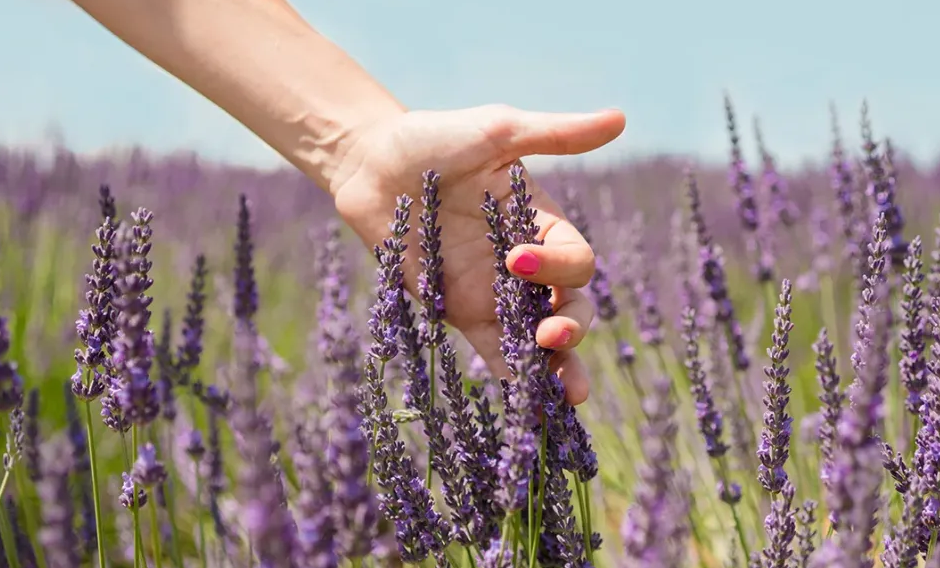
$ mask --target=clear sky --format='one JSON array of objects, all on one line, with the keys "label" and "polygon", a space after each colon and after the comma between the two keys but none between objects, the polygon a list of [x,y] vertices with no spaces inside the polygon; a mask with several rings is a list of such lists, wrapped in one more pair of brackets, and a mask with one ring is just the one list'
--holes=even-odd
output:
[{"label": "clear sky", "polygon": [[[932,161],[940,152],[940,45],[940,1],[897,0],[893,4],[871,0],[790,0],[785,2],[731,0],[355,0],[293,0],[312,24],[347,50],[410,107],[447,108],[499,102],[540,110],[575,111],[616,106],[628,113],[627,132],[606,151],[591,157],[595,160],[665,151],[691,152],[706,158],[723,159],[726,153],[721,96],[725,87],[731,92],[750,140],[750,119],[758,112],[769,144],[783,162],[794,165],[825,152],[828,141],[828,102],[836,102],[851,143],[856,141],[858,109],[864,96],[870,101],[877,136],[888,134],[917,159]],[[0,0],[0,143],[38,143],[56,124],[69,146],[83,152],[135,141],[159,151],[193,147],[208,156],[257,165],[277,165],[279,158],[231,118],[117,40],[67,0]]]}]

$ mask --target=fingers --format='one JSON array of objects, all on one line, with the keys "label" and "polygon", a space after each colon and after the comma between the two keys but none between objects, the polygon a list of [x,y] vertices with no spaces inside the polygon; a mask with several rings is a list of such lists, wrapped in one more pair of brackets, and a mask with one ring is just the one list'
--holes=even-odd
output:
[{"label": "fingers", "polygon": [[572,155],[585,153],[605,145],[615,139],[623,132],[626,122],[625,114],[618,110],[606,110],[594,113],[550,113],[526,111],[504,106],[484,107],[489,116],[488,136],[499,146],[516,158],[532,155]]},{"label": "fingers", "polygon": [[568,221],[552,216],[544,237],[544,245],[520,245],[512,249],[507,256],[506,266],[510,272],[525,279],[536,283],[567,288],[580,288],[586,286],[593,276],[595,268],[595,257],[593,251],[584,238]]},{"label": "fingers", "polygon": [[576,406],[586,401],[589,394],[589,375],[586,367],[576,353],[572,351],[563,351],[555,354],[550,361],[550,367],[557,373],[565,388],[565,399],[571,405]]},{"label": "fingers", "polygon": [[578,290],[568,289],[556,289],[555,314],[543,320],[539,323],[536,334],[536,341],[540,347],[556,350],[571,350],[581,342],[588,330],[595,314],[594,304],[588,297]]}]

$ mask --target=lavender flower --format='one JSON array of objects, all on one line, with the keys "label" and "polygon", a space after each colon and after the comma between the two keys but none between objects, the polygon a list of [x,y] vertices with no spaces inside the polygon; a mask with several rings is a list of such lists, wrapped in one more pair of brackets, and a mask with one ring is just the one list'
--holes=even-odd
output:
[{"label": "lavender flower", "polygon": [[8,412],[22,402],[23,393],[23,379],[17,372],[16,363],[5,360],[10,347],[10,335],[7,318],[0,317],[0,412]]},{"label": "lavender flower", "polygon": [[214,522],[213,527],[217,537],[223,540],[229,535],[218,513],[218,502],[222,493],[226,488],[226,482],[220,437],[219,424],[219,419],[216,413],[210,412],[208,416],[208,446],[204,462],[206,483],[210,511]]},{"label": "lavender flower", "polygon": [[790,564],[792,553],[792,542],[796,534],[796,522],[792,504],[795,493],[792,483],[788,480],[784,479],[781,490],[778,492],[781,498],[774,500],[771,504],[771,511],[764,520],[765,531],[768,537],[768,544],[761,553],[763,559],[762,568],[787,568]]},{"label": "lavender flower", "polygon": [[793,226],[798,219],[799,213],[790,197],[786,183],[777,170],[774,158],[765,145],[759,120],[754,118],[754,135],[762,161],[763,168],[761,182],[763,188],[769,196],[769,205],[773,216],[779,223],[788,228]]},{"label": "lavender flower", "polygon": [[39,532],[39,541],[44,550],[46,563],[49,568],[74,568],[80,565],[79,552],[79,544],[73,529],[74,512],[72,505],[72,497],[69,486],[69,475],[71,463],[67,457],[69,453],[62,443],[54,443],[46,447],[42,459],[42,475],[37,484],[37,490],[42,506],[43,525]]},{"label": "lavender flower", "polygon": [[827,500],[838,531],[836,541],[818,551],[816,556],[831,562],[835,559],[853,566],[870,567],[872,563],[868,556],[871,546],[871,537],[876,521],[875,513],[880,501],[879,489],[882,482],[880,463],[881,448],[875,435],[883,414],[883,390],[886,384],[888,331],[884,269],[887,250],[885,224],[885,216],[881,215],[873,231],[874,241],[869,247],[869,270],[857,332],[859,338],[853,358],[853,365],[856,370],[856,380],[850,388],[851,405],[841,416],[837,430],[837,448],[830,472],[830,482]]},{"label": "lavender flower", "polygon": [[[604,258],[595,252],[595,271],[588,286],[588,290],[597,310],[597,316],[600,321],[609,322],[615,320],[618,314],[618,308],[614,298],[607,264]],[[565,192],[565,210],[569,221],[578,231],[589,245],[593,246],[593,241],[591,237],[590,228],[573,186],[568,186]]]},{"label": "lavender flower", "polygon": [[296,504],[298,530],[297,565],[311,568],[333,568],[338,566],[339,559],[335,537],[337,532],[334,520],[334,510],[345,518],[345,512],[336,510],[337,504],[327,473],[324,451],[328,448],[324,429],[319,420],[313,419],[307,425],[298,424],[293,439],[295,447],[293,462],[301,485]]},{"label": "lavender flower", "polygon": [[892,528],[889,535],[885,537],[885,549],[880,558],[886,568],[916,568],[919,564],[919,557],[920,547],[919,538],[922,527],[921,519],[925,506],[925,496],[927,485],[921,478],[915,476],[910,491],[905,492],[904,506],[901,521]]},{"label": "lavender flower", "polygon": [[184,386],[192,382],[191,375],[200,363],[203,346],[205,295],[206,277],[208,273],[205,256],[200,254],[196,258],[193,268],[187,300],[186,313],[183,323],[182,336],[183,342],[178,348],[176,360],[178,382]]},{"label": "lavender flower", "polygon": [[395,524],[397,542],[402,559],[407,562],[420,562],[430,554],[442,553],[451,539],[452,529],[435,509],[433,497],[419,476],[410,457],[406,455],[404,443],[398,439],[398,429],[386,407],[387,401],[381,374],[375,367],[375,360],[385,363],[398,354],[397,339],[401,314],[403,287],[401,266],[406,245],[402,242],[410,227],[407,223],[412,202],[407,196],[399,197],[393,221],[390,226],[392,236],[384,241],[384,249],[376,248],[376,255],[379,261],[377,297],[369,324],[373,339],[373,343],[366,361],[366,387],[363,406],[367,413],[369,428],[376,433],[374,448],[376,481],[384,491],[380,496],[380,509],[387,518]]},{"label": "lavender flower", "polygon": [[157,417],[159,412],[159,402],[156,390],[149,376],[154,354],[153,338],[148,326],[151,316],[149,309],[153,299],[145,294],[152,284],[148,274],[151,262],[146,258],[151,246],[150,242],[152,214],[145,209],[140,209],[132,215],[135,224],[132,229],[126,227],[117,235],[116,250],[116,278],[114,284],[117,295],[112,301],[117,311],[116,324],[119,334],[113,339],[115,371],[120,379],[111,385],[111,396],[116,402],[123,418],[132,424],[147,425]]},{"label": "lavender flower", "polygon": [[443,321],[446,317],[444,302],[444,288],[443,259],[440,252],[441,246],[441,228],[437,222],[439,208],[441,204],[438,187],[440,176],[431,169],[423,173],[424,184],[423,209],[420,216],[421,226],[418,231],[421,237],[421,247],[423,254],[421,261],[422,270],[418,277],[418,293],[422,308],[421,342],[431,350],[437,349],[445,339]]},{"label": "lavender flower", "polygon": [[162,418],[171,422],[175,419],[177,414],[175,400],[175,396],[173,391],[174,383],[175,364],[173,360],[171,351],[172,335],[172,314],[168,308],[164,313],[163,324],[160,339],[156,347],[155,355],[158,371],[158,380],[156,386],[160,403]]},{"label": "lavender flower", "polygon": [[885,470],[895,480],[895,489],[902,494],[907,493],[910,487],[911,481],[911,474],[910,470],[904,461],[903,455],[899,452],[895,452],[891,446],[887,442],[882,442],[882,463]]},{"label": "lavender flower", "polygon": [[927,283],[928,296],[932,301],[940,297],[940,224],[935,230],[934,250],[931,254],[931,264],[930,271],[927,277]]},{"label": "lavender flower", "polygon": [[504,440],[506,445],[501,451],[498,466],[499,489],[497,493],[497,499],[502,509],[508,514],[519,510],[523,507],[529,492],[529,485],[538,450],[535,432],[537,423],[531,371],[535,370],[534,351],[535,347],[530,344],[524,347],[517,360],[517,379],[510,387],[510,392],[505,419],[506,423]]},{"label": "lavender flower", "polygon": [[243,193],[239,198],[239,208],[237,226],[237,234],[235,247],[236,259],[236,265],[234,273],[235,290],[234,305],[234,314],[236,319],[248,322],[252,321],[258,309],[258,294],[253,265],[253,255],[254,245],[251,238],[251,223],[250,204]]},{"label": "lavender flower", "polygon": [[731,143],[731,157],[729,181],[737,199],[736,209],[746,234],[746,243],[749,251],[756,257],[755,276],[762,283],[770,281],[773,277],[773,260],[769,254],[769,249],[765,234],[767,229],[761,226],[756,196],[750,175],[747,170],[740,147],[740,140],[737,133],[734,112],[730,96],[726,93],[724,99],[725,110],[727,125]]},{"label": "lavender flower", "polygon": [[10,430],[6,434],[6,450],[3,456],[3,467],[5,471],[11,471],[16,463],[20,459],[24,452],[24,444],[25,438],[24,427],[25,415],[20,404],[10,412],[10,422],[9,426]]},{"label": "lavender flower", "polygon": [[490,543],[489,547],[484,551],[482,556],[477,560],[477,564],[482,568],[512,568],[514,556],[511,546],[507,545],[499,539],[493,539]]},{"label": "lavender flower", "polygon": [[694,399],[699,430],[705,439],[706,451],[709,457],[718,459],[724,456],[729,448],[722,439],[723,429],[722,416],[720,411],[716,406],[712,393],[712,384],[708,377],[699,353],[699,332],[696,321],[695,311],[690,307],[686,307],[683,311],[683,339],[685,343],[685,365],[687,369],[693,398]]},{"label": "lavender flower", "polygon": [[34,387],[29,391],[23,427],[22,451],[28,477],[34,482],[41,478],[40,451],[39,402],[39,390]]},{"label": "lavender flower", "polygon": [[788,479],[784,466],[789,456],[789,447],[792,428],[792,418],[787,412],[791,389],[786,380],[789,374],[789,367],[785,364],[789,354],[789,334],[793,327],[791,316],[791,282],[785,278],[782,283],[779,303],[775,311],[774,329],[772,341],[772,346],[767,350],[771,365],[763,369],[767,379],[764,383],[765,395],[763,400],[766,410],[757,454],[761,465],[758,469],[758,478],[765,490],[775,495],[783,489]]},{"label": "lavender flower", "polygon": [[940,298],[934,298],[932,302],[931,322],[935,336],[931,351],[932,358],[928,364],[929,377],[926,389],[922,395],[922,403],[919,414],[921,426],[917,434],[916,443],[912,465],[916,475],[922,479],[925,485],[924,490],[928,498],[922,520],[927,527],[934,528],[940,526],[940,450],[940,377],[940,341],[936,341],[940,335],[937,331],[940,327]]},{"label": "lavender flower", "polygon": [[714,302],[716,309],[715,319],[724,326],[730,342],[732,361],[736,371],[746,371],[750,365],[750,361],[746,353],[742,328],[736,317],[734,307],[728,294],[727,284],[721,247],[715,245],[705,223],[701,210],[701,199],[695,177],[691,170],[686,170],[687,195],[689,199],[692,225],[698,241],[701,276],[707,288],[710,299]]},{"label": "lavender flower", "polygon": [[889,244],[888,252],[893,266],[899,267],[903,265],[908,246],[903,237],[904,222],[899,206],[895,203],[896,179],[886,171],[884,157],[878,154],[878,144],[874,141],[868,113],[867,100],[862,107],[862,133],[865,171],[868,185],[866,191],[869,197],[873,199],[876,209],[875,214],[885,216],[885,228]]},{"label": "lavender flower", "polygon": [[168,475],[167,471],[163,463],[157,460],[156,449],[153,444],[148,442],[139,448],[138,453],[138,457],[132,468],[131,476],[134,483],[144,487],[153,487],[162,483],[167,479]]},{"label": "lavender flower", "polygon": [[134,493],[135,483],[131,475],[122,471],[122,491],[119,497],[119,502],[122,507],[131,510],[142,508],[148,503],[148,493],[142,488],[137,486],[136,504]]},{"label": "lavender flower", "polygon": [[655,347],[663,343],[664,335],[662,328],[662,316],[659,309],[655,286],[652,281],[650,266],[643,244],[641,216],[638,214],[635,222],[637,235],[633,243],[627,270],[633,276],[630,280],[632,287],[631,293],[635,307],[638,333],[641,340],[644,344]]},{"label": "lavender flower", "polygon": [[[332,225],[323,262],[325,270],[321,283],[322,295],[318,311],[320,322],[318,344],[334,390],[327,426],[332,435],[328,467],[329,477],[335,484],[335,490],[327,496],[335,502],[333,513],[335,517],[325,529],[335,531],[335,545],[347,557],[361,557],[371,552],[377,518],[372,492],[366,483],[369,454],[369,445],[362,432],[363,421],[357,410],[356,386],[360,376],[358,365],[361,355],[358,336],[348,313],[349,288],[347,267],[339,253],[339,227]],[[310,544],[310,534],[304,535],[301,525],[301,552],[309,557],[314,554],[327,564],[334,536],[323,536],[322,544]],[[315,491],[321,494],[325,491],[318,480],[311,478]],[[315,515],[308,516],[315,524],[328,522]]]},{"label": "lavender flower", "polygon": [[72,378],[72,392],[80,399],[87,402],[97,399],[105,390],[107,379],[102,379],[99,368],[109,372],[112,366],[110,355],[113,350],[112,342],[116,333],[115,324],[116,312],[112,304],[114,289],[116,252],[114,247],[116,235],[116,229],[110,217],[106,217],[103,223],[96,231],[97,243],[91,247],[95,256],[91,274],[85,274],[87,289],[85,297],[89,307],[80,312],[76,325],[77,335],[85,349],[75,351],[75,357],[78,367]]},{"label": "lavender flower", "polygon": [[815,549],[815,538],[817,533],[814,528],[816,520],[815,515],[817,504],[814,500],[806,500],[801,507],[797,511],[795,516],[796,522],[796,534],[797,544],[792,563],[795,568],[807,568],[809,565],[809,560]]},{"label": "lavender flower", "polygon": [[922,285],[924,280],[923,265],[921,260],[922,250],[921,238],[917,236],[911,242],[904,260],[904,282],[901,308],[904,313],[904,323],[901,331],[899,347],[902,357],[899,363],[901,380],[907,390],[906,408],[912,413],[916,414],[920,406],[920,395],[927,383],[925,354],[926,346],[924,308]]},{"label": "lavender flower", "polygon": [[204,457],[206,450],[201,431],[197,429],[192,429],[183,438],[184,443],[183,446],[185,452],[193,461],[198,462]]},{"label": "lavender flower", "polygon": [[654,383],[654,393],[643,402],[648,422],[643,426],[642,445],[646,461],[639,471],[639,484],[634,495],[635,504],[628,509],[621,531],[624,543],[624,561],[631,566],[660,566],[664,568],[679,568],[685,565],[685,542],[688,533],[687,520],[689,504],[683,492],[687,484],[684,473],[675,471],[672,466],[677,428],[673,418],[675,406],[669,399],[669,382],[663,378]]},{"label": "lavender flower", "polygon": [[819,430],[820,451],[822,455],[822,460],[820,476],[824,484],[828,487],[837,433],[837,428],[842,412],[842,407],[844,396],[840,391],[840,378],[837,372],[837,364],[833,354],[834,349],[829,339],[826,328],[821,328],[817,341],[812,345],[816,355],[815,367],[822,392],[819,398],[822,404],[822,419]]},{"label": "lavender flower", "polygon": [[99,187],[99,206],[102,218],[108,219],[106,218],[117,219],[117,212],[114,198],[111,192],[110,186],[106,184],[101,184]]}]

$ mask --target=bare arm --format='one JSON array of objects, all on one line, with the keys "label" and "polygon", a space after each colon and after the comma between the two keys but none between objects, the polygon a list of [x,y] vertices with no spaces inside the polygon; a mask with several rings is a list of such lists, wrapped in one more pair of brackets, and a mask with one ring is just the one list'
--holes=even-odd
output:
[{"label": "bare arm", "polygon": [[310,27],[285,0],[73,0],[76,4],[127,44],[228,112],[321,186],[329,189],[331,179],[357,132],[376,120],[401,112],[404,107],[344,52]]}]

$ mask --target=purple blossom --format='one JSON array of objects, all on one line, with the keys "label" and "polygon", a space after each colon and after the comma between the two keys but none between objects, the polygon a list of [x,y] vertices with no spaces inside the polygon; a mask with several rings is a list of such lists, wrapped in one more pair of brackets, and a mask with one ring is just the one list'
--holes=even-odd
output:
[{"label": "purple blossom", "polygon": [[916,415],[921,404],[920,396],[927,384],[927,375],[925,355],[926,345],[925,329],[926,325],[924,314],[925,308],[922,288],[924,277],[923,271],[921,238],[917,236],[911,241],[903,262],[904,270],[903,278],[904,282],[901,306],[904,315],[899,344],[901,359],[899,363],[901,380],[907,390],[906,409]]},{"label": "purple blossom", "polygon": [[795,490],[791,482],[785,479],[777,499],[772,500],[771,510],[765,519],[764,526],[768,539],[768,544],[761,553],[763,559],[762,568],[789,568],[792,555],[792,542],[796,534],[796,514],[792,506]]},{"label": "purple blossom", "polygon": [[[326,431],[320,420],[314,418],[307,424],[298,424],[293,437],[294,446],[293,463],[301,485],[296,501],[296,508],[298,530],[297,565],[312,568],[335,568],[339,562],[336,538],[337,530],[333,515],[337,513],[342,520],[348,516],[337,502],[327,474],[326,452],[327,448]],[[363,535],[356,534],[356,541]],[[367,537],[366,544],[371,543]],[[356,549],[355,545],[349,548]]]},{"label": "purple blossom", "polygon": [[647,421],[642,428],[642,444],[645,461],[639,470],[639,481],[634,496],[634,504],[628,509],[621,530],[624,546],[624,559],[628,565],[679,568],[685,565],[689,503],[685,492],[689,485],[685,473],[674,470],[672,462],[675,455],[675,441],[678,429],[673,416],[676,407],[670,400],[668,380],[662,379],[655,382],[653,392],[643,403]]},{"label": "purple blossom", "polygon": [[234,272],[235,291],[233,308],[236,319],[248,322],[252,321],[258,309],[258,293],[253,264],[253,254],[254,246],[251,236],[251,205],[245,195],[241,194],[239,198],[239,205],[236,241],[235,245],[236,265]]},{"label": "purple blossom", "polygon": [[40,462],[40,446],[39,403],[39,390],[34,387],[28,393],[23,425],[22,451],[27,473],[30,479],[35,482],[40,478],[42,472]]},{"label": "purple blossom", "polygon": [[161,484],[167,479],[168,475],[166,468],[157,458],[155,446],[149,442],[138,448],[138,457],[133,466],[131,474],[133,482],[144,487],[153,487]]},{"label": "purple blossom", "polygon": [[796,522],[796,537],[797,543],[793,558],[794,568],[806,568],[809,564],[809,560],[816,548],[815,539],[817,532],[814,527],[816,522],[815,512],[818,504],[812,500],[805,500],[801,508],[797,509],[795,516]]},{"label": "purple blossom", "polygon": [[799,217],[799,212],[790,197],[786,182],[777,169],[774,157],[765,145],[759,120],[754,118],[754,130],[755,140],[761,157],[762,165],[761,185],[763,190],[769,195],[769,205],[773,218],[782,225],[788,228],[793,227]]},{"label": "purple blossom", "polygon": [[[589,284],[588,289],[597,311],[597,316],[600,321],[610,322],[616,319],[619,310],[613,295],[607,264],[603,258],[595,252],[595,271]],[[573,186],[569,185],[565,188],[564,197],[565,212],[570,222],[590,246],[594,246],[588,221],[582,208],[578,193]]]},{"label": "purple blossom", "polygon": [[819,398],[822,404],[822,418],[818,431],[819,440],[822,459],[820,475],[824,485],[828,487],[837,434],[837,428],[842,412],[844,395],[840,390],[840,377],[837,371],[837,363],[833,354],[834,348],[829,339],[826,328],[822,328],[813,347],[816,357],[815,367],[817,374],[817,378],[822,390]]},{"label": "purple blossom", "polygon": [[[144,489],[136,485],[131,474],[122,471],[122,491],[119,497],[119,501],[122,507],[131,510],[138,508],[142,508],[148,503],[148,494]],[[137,488],[136,503],[135,502],[134,489]]]},{"label": "purple blossom", "polygon": [[[879,156],[878,145],[874,140],[866,100],[862,108],[862,130],[864,162],[867,185],[866,193],[874,202],[876,215],[883,215],[885,219],[885,229],[887,236],[888,252],[892,265],[899,268],[903,265],[908,246],[903,237],[904,220],[899,207],[896,203],[896,177],[893,172],[894,168],[889,151]],[[890,150],[890,143],[886,146]]]},{"label": "purple blossom", "polygon": [[789,448],[792,429],[792,418],[787,412],[791,390],[787,380],[790,371],[786,361],[789,355],[789,335],[793,328],[792,318],[791,295],[792,288],[789,280],[783,279],[778,305],[775,311],[774,327],[772,346],[767,350],[771,364],[763,369],[767,379],[764,383],[765,394],[763,401],[766,410],[764,414],[763,423],[757,454],[760,464],[758,471],[758,479],[765,490],[775,495],[783,489],[788,479],[784,466],[789,456]]},{"label": "purple blossom", "polygon": [[177,414],[175,396],[173,391],[176,366],[173,360],[171,349],[172,337],[172,318],[171,313],[168,308],[164,313],[160,338],[155,350],[155,356],[158,372],[158,380],[156,384],[157,391],[160,402],[161,415],[163,419],[171,422],[175,419]]},{"label": "purple blossom", "polygon": [[916,568],[919,564],[920,541],[919,537],[922,529],[921,519],[926,503],[927,484],[920,478],[915,476],[910,490],[905,493],[903,513],[899,522],[893,527],[885,538],[885,546],[881,559],[885,568]]},{"label": "purple blossom", "polygon": [[60,442],[46,447],[42,459],[42,475],[36,486],[42,509],[42,526],[39,531],[38,539],[45,553],[46,565],[50,568],[74,568],[80,565],[79,550],[79,543],[73,528],[74,509],[72,503],[72,496],[69,485],[69,475],[71,467],[67,449]]},{"label": "purple blossom", "polygon": [[699,353],[699,332],[696,321],[695,311],[690,307],[686,307],[683,311],[683,338],[685,346],[685,364],[688,374],[692,396],[695,404],[698,427],[705,440],[706,453],[712,458],[721,458],[726,454],[728,447],[722,439],[723,425],[721,412],[716,406],[712,391],[712,385],[705,370],[704,365]]},{"label": "purple blossom", "polygon": [[177,379],[182,386],[192,383],[191,375],[200,364],[203,346],[204,318],[206,277],[208,273],[205,256],[200,254],[196,258],[192,271],[189,291],[187,297],[186,314],[183,321],[182,336],[182,342],[177,351],[176,361],[177,371]]}]

